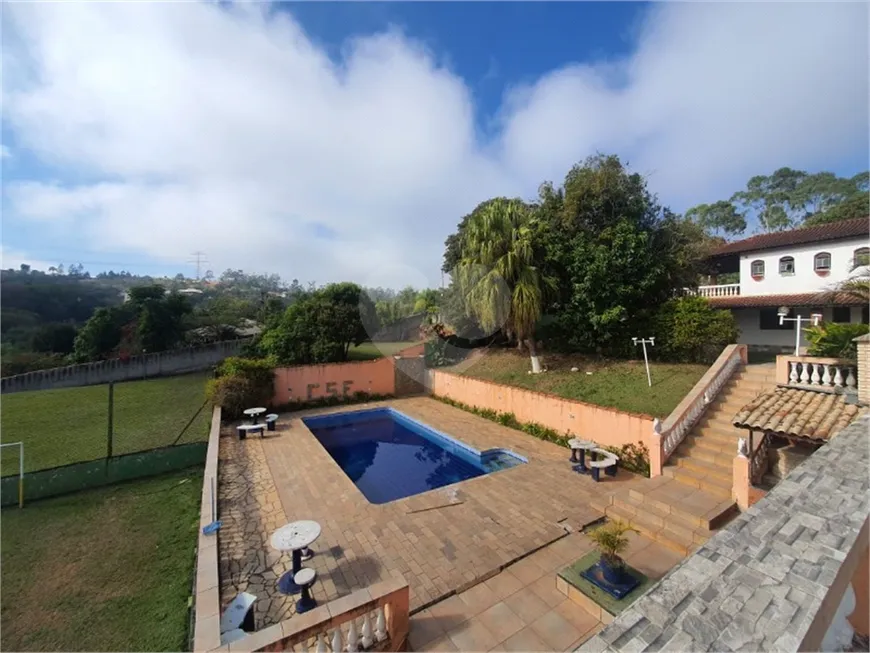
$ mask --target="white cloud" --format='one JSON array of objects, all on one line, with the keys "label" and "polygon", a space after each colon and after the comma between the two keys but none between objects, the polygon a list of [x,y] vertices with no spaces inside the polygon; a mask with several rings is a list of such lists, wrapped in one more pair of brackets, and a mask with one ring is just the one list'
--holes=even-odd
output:
[{"label": "white cloud", "polygon": [[0,245],[0,268],[5,270],[12,269],[19,269],[21,264],[25,264],[30,265],[32,269],[36,270],[47,271],[49,267],[56,266],[57,262],[52,262],[34,259],[21,251]]},{"label": "white cloud", "polygon": [[[386,283],[436,283],[444,239],[462,215],[492,194],[532,195],[542,179],[560,180],[570,165],[599,149],[620,153],[651,178],[652,189],[677,208],[727,195],[751,176],[784,165],[811,167],[867,153],[868,89],[866,4],[668,4],[657,7],[641,32],[635,53],[625,60],[557,69],[528,87],[512,89],[500,114],[502,129],[491,143],[476,142],[472,94],[464,81],[437,63],[433,54],[395,30],[347,43],[341,64],[330,61],[287,14],[252,4],[220,9],[217,4],[107,3],[30,4],[7,5],[9,37],[4,38],[4,118],[17,143],[54,167],[97,182],[70,184],[37,179],[6,184],[4,219],[46,222],[59,231],[82,232],[95,248],[141,252],[162,260],[179,260],[195,249],[205,250],[215,270],[232,267],[321,281],[348,279]],[[331,230],[336,239],[315,236]]]}]

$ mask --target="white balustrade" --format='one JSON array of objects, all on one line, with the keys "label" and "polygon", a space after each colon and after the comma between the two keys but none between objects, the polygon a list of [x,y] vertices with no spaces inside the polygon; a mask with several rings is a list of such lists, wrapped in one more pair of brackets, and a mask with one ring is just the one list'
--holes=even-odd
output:
[{"label": "white balustrade", "polygon": [[371,621],[369,614],[365,614],[363,619],[362,636],[361,641],[363,648],[368,648],[374,643]]},{"label": "white balustrade", "polygon": [[823,390],[833,390],[844,389],[853,390],[857,387],[856,374],[856,364],[847,361],[833,362],[819,362],[807,357],[793,357],[788,360],[788,385]]},{"label": "white balustrade", "polygon": [[697,294],[703,297],[713,298],[714,297],[719,297],[740,296],[740,283],[735,284],[708,285],[700,286],[699,285]]},{"label": "white balustrade", "polygon": [[385,613],[383,607],[379,607],[377,610],[377,614],[375,630],[375,636],[378,642],[384,641],[387,638]]},{"label": "white balustrade", "polygon": [[742,359],[739,347],[734,347],[727,359],[721,366],[703,390],[695,392],[696,388],[692,388],[695,396],[691,404],[672,422],[670,416],[667,421],[671,422],[663,429],[657,419],[654,425],[654,430],[662,435],[662,447],[663,451],[662,462],[665,462],[682,441],[717,395],[721,388],[730,378]]},{"label": "white balustrade", "polygon": [[359,650],[358,647],[358,637],[356,627],[355,620],[351,620],[348,633],[347,640],[347,645],[345,650],[349,653],[355,653]]}]

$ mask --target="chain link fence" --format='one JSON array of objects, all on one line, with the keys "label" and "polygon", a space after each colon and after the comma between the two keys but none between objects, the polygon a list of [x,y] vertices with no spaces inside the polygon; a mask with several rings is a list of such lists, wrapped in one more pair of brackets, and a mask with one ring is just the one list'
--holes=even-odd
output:
[{"label": "chain link fence", "polygon": [[[205,396],[205,385],[211,374],[199,373],[135,381],[118,382],[102,385],[18,393],[3,396],[0,417],[0,439],[4,442],[24,442],[25,499],[32,499],[146,475],[193,464],[204,459],[212,412]],[[7,505],[17,500],[18,456],[10,447],[0,450],[0,504]]]}]

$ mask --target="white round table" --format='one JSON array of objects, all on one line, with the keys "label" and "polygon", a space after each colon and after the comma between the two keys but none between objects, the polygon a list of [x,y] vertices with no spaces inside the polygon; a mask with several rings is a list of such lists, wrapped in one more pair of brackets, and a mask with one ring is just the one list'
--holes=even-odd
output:
[{"label": "white round table", "polygon": [[280,551],[292,551],[292,569],[279,580],[279,590],[288,594],[295,594],[300,592],[301,588],[294,580],[295,576],[301,569],[302,551],[315,541],[321,535],[321,525],[313,520],[299,520],[288,524],[280,528],[271,535],[270,542],[271,546]]},{"label": "white round table", "polygon": [[243,411],[244,414],[252,418],[253,424],[257,424],[258,416],[266,412],[268,408],[262,407],[256,407],[254,408],[250,408]]},{"label": "white round table", "polygon": [[[571,450],[571,462],[579,463],[580,472],[586,472],[585,457],[585,452],[595,448],[598,446],[595,442],[578,438],[572,438],[568,443]],[[577,459],[577,453],[579,449],[580,454],[579,462]]]}]

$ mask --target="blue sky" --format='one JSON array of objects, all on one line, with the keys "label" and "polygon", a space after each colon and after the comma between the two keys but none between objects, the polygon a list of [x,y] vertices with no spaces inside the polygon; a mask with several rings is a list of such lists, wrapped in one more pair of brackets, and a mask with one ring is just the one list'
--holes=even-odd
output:
[{"label": "blue sky", "polygon": [[849,174],[868,168],[867,5],[792,3],[353,3],[254,5],[172,3],[3,5],[3,268],[29,261],[37,267],[81,261],[92,271],[124,267],[141,273],[191,273],[190,252],[204,250],[216,274],[229,267],[321,282],[350,279],[371,285],[438,285],[443,240],[477,202],[497,194],[532,197],[542,180],[560,181],[572,164],[597,151],[617,153],[648,177],[650,188],[675,210],[728,197],[751,177],[784,166]]}]

